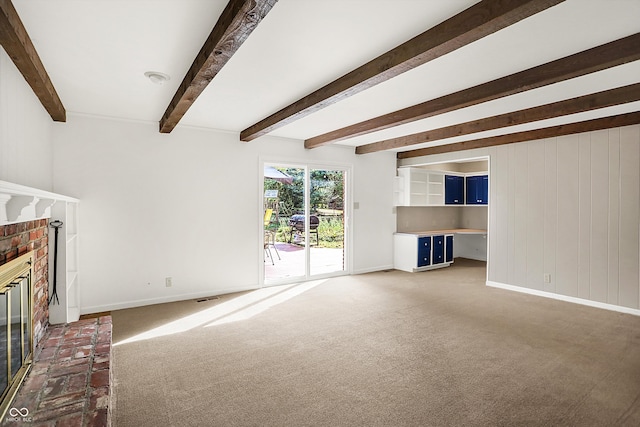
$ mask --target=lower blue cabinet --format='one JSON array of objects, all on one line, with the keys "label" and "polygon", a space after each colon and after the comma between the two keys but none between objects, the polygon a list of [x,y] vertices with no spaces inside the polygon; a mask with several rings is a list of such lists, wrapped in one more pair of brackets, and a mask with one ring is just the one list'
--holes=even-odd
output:
[{"label": "lower blue cabinet", "polygon": [[449,230],[437,230],[435,235],[422,235],[411,233],[394,233],[394,268],[402,271],[413,272],[424,271],[441,268],[449,266],[454,262],[453,257],[453,234],[444,234],[452,232]]},{"label": "lower blue cabinet", "polygon": [[418,255],[417,266],[420,267],[429,266],[431,263],[431,237],[429,236],[427,237],[422,237],[418,238]]},{"label": "lower blue cabinet", "polygon": [[453,262],[453,242],[454,236],[452,235],[446,235],[445,238],[445,262]]}]

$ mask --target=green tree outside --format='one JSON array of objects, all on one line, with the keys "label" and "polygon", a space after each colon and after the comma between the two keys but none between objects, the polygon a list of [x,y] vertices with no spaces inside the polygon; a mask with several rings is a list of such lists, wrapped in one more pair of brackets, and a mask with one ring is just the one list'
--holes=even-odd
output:
[{"label": "green tree outside", "polygon": [[[311,170],[310,181],[311,186],[310,199],[310,213],[318,216],[320,220],[319,230],[319,245],[323,247],[342,247],[344,235],[343,210],[344,202],[344,172],[333,170]],[[264,190],[278,190],[280,224],[278,225],[277,238],[280,242],[284,240],[289,231],[288,220],[292,215],[304,213],[304,169],[298,168],[276,168],[293,178],[292,185],[269,179],[264,179]]]}]

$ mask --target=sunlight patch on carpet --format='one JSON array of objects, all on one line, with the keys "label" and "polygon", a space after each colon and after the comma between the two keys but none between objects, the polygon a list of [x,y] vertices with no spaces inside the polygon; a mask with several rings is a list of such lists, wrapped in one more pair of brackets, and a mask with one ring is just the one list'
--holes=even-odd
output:
[{"label": "sunlight patch on carpet", "polygon": [[327,280],[318,280],[304,283],[290,287],[284,291],[256,303],[248,306],[229,315],[216,320],[213,322],[204,326],[206,327],[217,326],[238,321],[246,320],[290,299],[301,294],[326,281]]},{"label": "sunlight patch on carpet", "polygon": [[187,316],[113,344],[115,346],[171,335],[188,331],[201,326],[215,326],[248,319],[305,292],[327,280],[317,280],[299,284],[275,286],[256,290],[242,295],[209,308]]}]

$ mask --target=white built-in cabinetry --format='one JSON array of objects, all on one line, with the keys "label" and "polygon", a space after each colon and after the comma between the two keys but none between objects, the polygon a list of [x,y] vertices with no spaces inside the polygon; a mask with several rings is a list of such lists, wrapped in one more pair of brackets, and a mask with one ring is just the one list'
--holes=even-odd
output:
[{"label": "white built-in cabinetry", "polygon": [[[394,233],[394,268],[402,271],[413,272],[423,271],[450,266],[454,261],[454,257],[460,256],[466,258],[486,261],[486,230],[474,229],[451,229],[447,230],[437,230],[417,232]],[[483,243],[484,248],[477,245],[478,241]],[[456,243],[454,248],[454,239]]]},{"label": "white built-in cabinetry", "polygon": [[[488,193],[488,175],[484,173],[462,173],[439,171],[413,167],[398,168],[394,186],[394,202],[396,206],[437,206],[460,205],[486,205]],[[473,194],[478,193],[478,197],[468,198],[467,188],[473,188]],[[446,193],[455,191],[455,196]]]},{"label": "white built-in cabinetry", "polygon": [[444,204],[444,172],[434,171],[418,168],[399,168],[394,189],[395,193],[394,198],[397,206],[423,206],[440,205]]},{"label": "white built-in cabinetry", "polygon": [[442,233],[438,230],[431,233],[398,233],[394,234],[394,268],[400,270],[410,272],[415,272],[428,270],[450,266],[454,261],[453,255],[454,233]]}]

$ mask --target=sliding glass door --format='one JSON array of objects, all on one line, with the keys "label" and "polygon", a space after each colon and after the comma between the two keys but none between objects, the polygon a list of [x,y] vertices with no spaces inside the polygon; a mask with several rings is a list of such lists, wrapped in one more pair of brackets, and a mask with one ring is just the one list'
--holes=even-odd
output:
[{"label": "sliding glass door", "polygon": [[334,167],[276,164],[264,164],[262,227],[263,228],[264,284],[290,283],[315,277],[322,277],[343,274],[347,269],[346,260],[347,224],[345,206],[348,170]]},{"label": "sliding glass door", "polygon": [[303,234],[304,228],[298,220],[303,218],[306,210],[305,197],[306,168],[297,166],[265,165],[264,169],[263,218],[264,231],[263,235],[264,243],[264,283],[281,283],[306,277],[305,261],[306,257]]},{"label": "sliding glass door", "polygon": [[[310,261],[309,263],[310,275],[318,275],[345,271],[345,236],[344,193],[344,171],[332,169],[310,169],[310,186],[309,201],[310,205],[309,240]],[[317,243],[313,245],[314,235]]]}]

